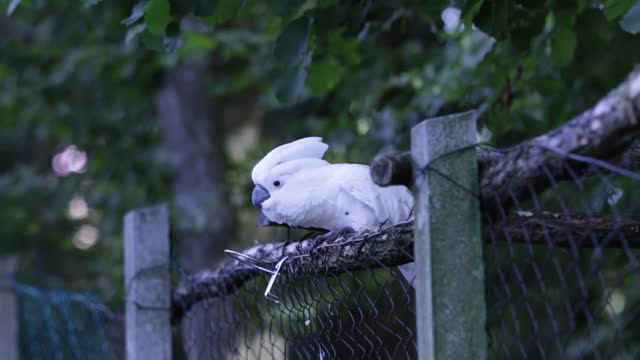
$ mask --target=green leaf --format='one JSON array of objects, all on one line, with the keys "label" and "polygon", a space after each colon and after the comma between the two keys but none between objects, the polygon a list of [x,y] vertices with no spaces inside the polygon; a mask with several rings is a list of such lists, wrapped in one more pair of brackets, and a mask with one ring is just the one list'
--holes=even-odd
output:
[{"label": "green leaf", "polygon": [[290,71],[287,71],[275,81],[273,92],[276,98],[279,101],[284,104],[290,104],[300,99],[303,92],[308,73],[307,68],[312,56],[310,52],[304,56],[302,61]]},{"label": "green leaf", "polygon": [[243,1],[233,0],[220,0],[217,5],[213,14],[204,18],[203,20],[205,24],[212,26],[224,23],[231,19],[232,17],[236,16],[243,5]]},{"label": "green leaf", "polygon": [[576,12],[574,11],[556,11],[552,14],[554,14],[555,24],[560,26],[569,27],[573,27],[575,26],[576,18]]},{"label": "green leaf", "polygon": [[170,6],[168,0],[150,0],[147,5],[145,11],[144,17],[148,28],[150,32],[157,34],[164,34],[166,26],[171,22]]},{"label": "green leaf", "polygon": [[302,92],[307,75],[307,71],[302,67],[297,67],[295,71],[287,72],[277,79],[274,85],[274,95],[281,103],[286,104],[292,103],[299,99]]},{"label": "green leaf", "polygon": [[552,59],[555,64],[561,66],[568,64],[572,59],[574,55],[577,43],[576,39],[576,35],[574,31],[570,29],[562,27],[560,27],[554,30],[552,41]]},{"label": "green leaf", "polygon": [[427,1],[423,1],[421,5],[421,10],[425,13],[432,18],[439,19],[442,12],[448,6],[452,6],[451,1],[447,0],[431,0]]},{"label": "green leaf", "polygon": [[146,4],[144,1],[140,1],[134,6],[130,15],[126,19],[122,20],[122,22],[121,23],[127,26],[131,26],[144,16],[145,8]]},{"label": "green leaf", "polygon": [[[198,0],[196,1],[192,0],[193,6],[193,14],[197,16],[208,16],[212,14],[216,10],[218,3],[216,0]],[[237,1],[241,3],[243,1]]]},{"label": "green leaf", "polygon": [[148,31],[144,31],[142,35],[142,41],[146,48],[159,52],[164,52],[164,45],[163,43],[164,39],[164,35],[159,35]]},{"label": "green leaf", "polygon": [[[178,18],[191,14],[199,17],[208,16],[214,13],[218,4],[218,0],[169,0],[171,4],[171,8],[174,12],[173,14]],[[243,1],[238,1],[241,3]]]},{"label": "green leaf", "polygon": [[184,41],[183,45],[180,50],[180,54],[183,56],[192,57],[203,56],[215,49],[218,43],[216,39],[210,35],[191,31],[184,32]]},{"label": "green leaf", "polygon": [[640,1],[634,5],[624,16],[619,22],[619,25],[626,31],[633,34],[637,34],[640,33]]},{"label": "green leaf", "polygon": [[279,3],[274,4],[276,9],[277,13],[283,15],[281,14],[290,13],[296,11],[301,5],[303,1],[301,0],[281,0],[277,2]]},{"label": "green leaf", "polygon": [[[530,48],[532,41],[538,37],[543,30],[545,25],[546,17],[549,13],[546,11],[530,11],[521,9],[516,11],[516,15],[519,21],[512,23],[509,36],[514,48],[520,51],[527,52]],[[561,18],[561,22],[570,23],[572,18],[575,23],[575,14],[573,16],[562,13],[555,19]]]},{"label": "green leaf", "polygon": [[559,80],[554,78],[551,76],[538,76],[531,79],[530,84],[530,88],[535,90],[539,92],[543,96],[548,96],[550,97],[561,92],[562,90],[562,84]]},{"label": "green leaf", "polygon": [[335,31],[329,37],[328,45],[330,53],[334,55],[341,62],[347,66],[354,66],[359,64],[361,60],[360,48],[360,44],[356,38],[344,38],[341,31]]},{"label": "green leaf", "polygon": [[289,23],[287,26],[281,33],[276,42],[274,53],[275,57],[286,67],[288,68],[299,64],[304,57],[307,49],[307,44],[313,21],[313,18],[302,18]]},{"label": "green leaf", "polygon": [[612,20],[616,19],[627,12],[636,4],[638,0],[608,0],[604,5],[604,13],[608,20]]},{"label": "green leaf", "polygon": [[172,53],[176,51],[179,47],[181,43],[181,36],[176,34],[170,36],[166,36],[162,34],[153,33],[149,31],[145,31],[142,35],[142,41],[146,48],[159,52],[166,53]]},{"label": "green leaf", "polygon": [[333,90],[343,77],[347,70],[333,57],[329,57],[313,63],[310,67],[307,83],[312,91],[317,94],[323,94]]},{"label": "green leaf", "polygon": [[478,14],[483,5],[484,0],[480,0],[476,1],[466,1],[462,10],[462,19],[465,27],[470,28],[473,20]]},{"label": "green leaf", "polygon": [[477,15],[475,18],[475,25],[484,32],[498,40],[506,38],[509,32],[510,23],[509,22],[510,17],[513,16],[513,3],[506,0],[495,0],[497,1],[484,2],[479,10]]}]

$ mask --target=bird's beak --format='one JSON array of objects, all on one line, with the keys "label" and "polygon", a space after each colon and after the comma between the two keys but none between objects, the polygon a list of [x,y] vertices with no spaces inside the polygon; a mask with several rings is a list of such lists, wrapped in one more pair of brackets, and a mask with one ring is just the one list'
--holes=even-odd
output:
[{"label": "bird's beak", "polygon": [[262,209],[262,203],[265,201],[270,198],[270,194],[267,189],[260,185],[256,185],[252,193],[252,202],[254,206],[258,209]]},{"label": "bird's beak", "polygon": [[260,185],[256,185],[252,193],[252,202],[255,207],[259,210],[259,215],[257,221],[257,226],[268,226],[279,225],[267,218],[262,211],[262,203],[270,198],[270,194],[267,189]]}]

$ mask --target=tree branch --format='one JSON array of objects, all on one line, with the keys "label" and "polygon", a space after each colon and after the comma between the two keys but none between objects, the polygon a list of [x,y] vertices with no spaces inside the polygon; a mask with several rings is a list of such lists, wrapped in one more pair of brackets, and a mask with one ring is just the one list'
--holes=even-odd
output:
[{"label": "tree branch", "polygon": [[[640,140],[635,140],[640,137],[640,68],[636,68],[624,82],[602,99],[592,108],[584,112],[557,129],[513,147],[502,149],[478,147],[478,156],[480,175],[481,199],[496,201],[503,206],[513,196],[518,198],[531,188],[539,191],[549,186],[551,176],[555,182],[573,178],[577,175],[588,175],[590,170],[588,164],[566,158],[566,154],[580,155],[619,162],[623,161],[634,170],[640,169]],[[383,154],[375,158],[371,165],[371,174],[374,182],[382,186],[401,184],[408,185],[413,183],[412,175],[405,170],[411,163],[409,152],[395,153]]]},{"label": "tree branch", "polygon": [[634,248],[640,247],[640,216],[617,214],[613,215],[591,216],[583,214],[574,214],[556,213],[544,211],[535,213],[528,211],[517,211],[498,223],[484,226],[483,233],[483,238],[486,243],[507,242],[516,242],[557,246],[584,248],[604,247],[609,248],[625,247]]},{"label": "tree branch", "polygon": [[[386,266],[395,266],[413,261],[413,222],[407,222],[382,229],[378,231],[367,231],[355,234],[346,238],[342,235],[319,242],[309,239],[298,242],[283,242],[260,245],[244,250],[242,254],[273,269],[278,262],[284,258],[288,259],[281,268],[279,274],[330,274]],[[248,281],[265,273],[254,265],[233,259],[220,268],[212,270],[204,270],[186,278],[175,289],[172,298],[172,322],[177,323],[188,310],[198,302],[207,299],[235,293]]]},{"label": "tree branch", "polygon": [[[285,257],[290,260],[285,262],[281,269],[280,274],[333,274],[370,268],[397,266],[413,261],[413,222],[391,226],[376,232],[370,231],[356,234],[347,238],[341,236],[317,243],[313,239],[289,243],[272,243],[253,247],[241,252],[256,262],[272,268]],[[546,212],[536,213],[518,210],[499,223],[484,225],[483,242],[488,243],[502,243],[506,245],[513,242],[589,248],[594,247],[640,247],[640,215],[615,215],[593,216],[581,214],[566,214]],[[172,296],[172,322],[176,323],[197,303],[205,299],[219,297],[236,293],[246,282],[265,273],[254,265],[234,259],[217,269],[201,271],[181,281]]]},{"label": "tree branch", "polygon": [[[640,137],[640,69],[636,69],[627,80],[601,100],[596,105],[557,129],[516,146],[505,149],[478,148],[480,171],[481,199],[487,200],[497,199],[497,205],[504,206],[514,194],[519,199],[531,188],[538,191],[548,186],[550,182],[589,175],[592,170],[586,163],[572,159],[566,154],[575,154],[613,161],[623,161],[634,169],[640,166],[640,143],[633,140]],[[293,243],[280,243],[261,245],[245,250],[243,254],[262,264],[273,267],[280,260],[287,258],[279,273],[285,274],[318,273],[326,274],[385,266],[396,266],[412,261],[413,245],[412,223],[391,226],[381,231],[360,233],[347,238],[341,237],[324,241],[305,240]],[[484,241],[492,243],[498,241],[536,243],[577,247],[640,247],[640,216],[610,215],[598,216],[559,214],[545,212],[535,213],[519,211],[501,221],[484,223]],[[193,306],[204,299],[235,293],[247,281],[264,273],[254,265],[233,259],[227,262],[222,268],[202,271],[183,280],[174,292],[172,300],[172,318],[175,323]],[[410,153],[395,152],[377,157],[371,168],[372,176],[379,185],[408,184],[412,183]]]}]

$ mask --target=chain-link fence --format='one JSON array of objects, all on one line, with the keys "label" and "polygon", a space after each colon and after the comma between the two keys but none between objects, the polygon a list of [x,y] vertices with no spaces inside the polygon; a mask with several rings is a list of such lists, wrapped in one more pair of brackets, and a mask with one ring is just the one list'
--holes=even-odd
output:
[{"label": "chain-link fence", "polygon": [[180,313],[190,307],[196,295],[206,298],[182,318],[183,334],[199,333],[199,336],[185,336],[183,347],[189,358],[206,359],[232,358],[295,359],[324,358],[414,358],[416,354],[415,333],[415,308],[413,287],[401,275],[394,263],[412,260],[410,237],[412,232],[411,222],[348,238],[339,237],[316,245],[312,239],[300,242],[263,245],[247,250],[243,254],[233,253],[234,259],[221,269],[197,275],[189,286],[177,290],[184,295],[184,299],[174,299],[176,304],[181,304]]},{"label": "chain-link fence", "polygon": [[[576,164],[573,160],[564,158],[563,166],[572,178],[556,181],[551,177],[549,187],[543,191],[526,193],[495,204],[492,217],[485,217],[483,227],[488,344],[491,358],[636,358],[640,353],[638,318],[640,311],[640,267],[637,248],[640,244],[640,191],[640,173],[634,172],[635,163],[602,164],[597,161]],[[221,269],[204,274],[184,294],[199,292],[204,299],[196,311],[187,313],[183,320],[185,335],[190,332],[188,327],[201,322],[208,323],[206,335],[192,338],[206,343],[196,344],[185,337],[183,347],[189,358],[281,358],[294,359],[377,358],[392,359],[416,357],[415,291],[394,265],[412,259],[411,244],[406,241],[412,230],[412,222],[353,238],[340,238],[315,247],[309,239],[298,243],[260,246],[246,251]],[[387,249],[385,243],[404,252],[379,256]]]},{"label": "chain-link fence", "polygon": [[497,358],[580,358],[631,359],[640,356],[638,317],[640,313],[640,269],[638,261],[640,239],[640,174],[636,163],[630,159],[617,164],[570,156],[561,156],[563,176],[546,166],[541,170],[548,175],[549,188],[510,195],[509,201],[496,202],[491,217],[484,227],[486,270],[487,328],[491,353]]},{"label": "chain-link fence", "polygon": [[[377,167],[372,165],[372,177],[379,185],[414,185],[417,200],[415,210],[405,222],[351,234],[305,238],[257,245],[240,252],[226,251],[230,259],[222,267],[187,275],[178,270],[178,284],[171,289],[168,211],[166,205],[133,212],[125,218],[126,317],[112,314],[97,298],[87,294],[39,289],[2,278],[1,291],[17,298],[19,354],[23,359],[125,359],[125,342],[128,358],[248,359],[392,359],[417,358],[429,345],[437,357],[455,358],[446,343],[473,349],[465,352],[493,358],[634,359],[640,356],[640,179],[640,71],[633,72],[628,80],[593,107],[559,128],[510,148],[499,149],[475,142],[475,112],[428,120],[422,124],[440,124],[413,136],[412,151],[381,155]],[[455,122],[465,118],[467,132],[457,133]],[[416,262],[415,275],[405,265]],[[16,302],[4,295],[1,304]],[[481,266],[467,266],[476,259]],[[171,348],[172,336],[179,346]],[[433,251],[418,257],[428,247]],[[453,233],[466,236],[445,238]],[[460,293],[442,290],[461,289]]]},{"label": "chain-link fence", "polygon": [[[480,203],[484,276],[469,272],[460,275],[483,279],[485,292],[471,295],[485,299],[487,345],[489,358],[601,358],[630,359],[639,357],[640,267],[638,261],[640,242],[640,152],[637,119],[640,108],[627,83],[611,93],[596,106],[555,131],[506,150],[475,145],[480,169],[480,189],[463,188],[459,179],[439,170],[434,161],[445,161],[460,150],[444,154],[428,164],[417,174],[439,177],[458,187],[460,192]],[[254,247],[239,253],[229,252],[231,259],[223,267],[184,277],[173,293],[172,320],[182,328],[182,349],[189,359],[249,358],[326,359],[359,358],[416,358],[419,346],[416,324],[416,303],[415,278],[405,278],[397,266],[414,260],[413,220],[373,231],[318,241],[313,238]],[[406,161],[409,157],[405,152],[387,161]],[[392,172],[407,166],[391,165]],[[636,73],[629,82],[640,82]],[[462,273],[467,269],[448,269]]]},{"label": "chain-link fence", "polygon": [[46,290],[13,281],[12,286],[2,289],[5,299],[10,296],[15,299],[13,306],[5,302],[4,306],[17,307],[17,315],[14,311],[6,312],[6,316],[18,316],[14,321],[4,317],[2,327],[8,327],[7,320],[17,325],[13,330],[17,331],[17,343],[13,344],[11,339],[4,339],[3,346],[11,347],[5,350],[3,357],[36,360],[96,359],[103,360],[124,358],[124,325],[122,316],[112,313],[99,298],[88,293],[78,293],[59,290]]}]

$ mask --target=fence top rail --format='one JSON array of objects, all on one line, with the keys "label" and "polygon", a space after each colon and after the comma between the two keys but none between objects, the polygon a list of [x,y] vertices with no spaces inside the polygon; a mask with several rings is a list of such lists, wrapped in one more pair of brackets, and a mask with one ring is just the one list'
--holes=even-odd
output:
[{"label": "fence top rail", "polygon": [[[279,270],[279,274],[294,275],[299,276],[305,274],[322,274],[326,275],[377,267],[401,265],[413,261],[413,220],[403,223],[385,227],[379,230],[368,230],[348,236],[338,234],[333,237],[322,238],[322,240],[308,239],[296,242],[280,242],[254,246],[239,253],[252,261],[244,261],[235,256],[220,268],[201,271],[183,279],[174,290],[172,296],[172,320],[174,324],[180,321],[183,315],[197,303],[205,299],[220,297],[236,293],[248,281],[264,274],[263,267],[274,267],[286,258]],[[255,266],[257,262],[263,266]]]}]

